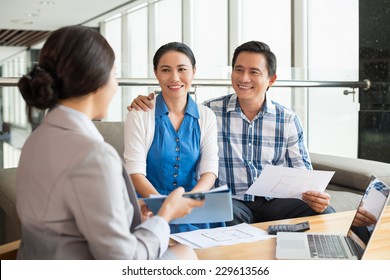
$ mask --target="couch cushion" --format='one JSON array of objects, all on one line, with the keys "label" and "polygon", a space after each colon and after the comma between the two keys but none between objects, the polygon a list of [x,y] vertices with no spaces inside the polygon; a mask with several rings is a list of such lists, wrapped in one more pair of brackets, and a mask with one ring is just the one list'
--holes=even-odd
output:
[{"label": "couch cushion", "polygon": [[335,171],[335,174],[331,180],[331,184],[340,185],[362,191],[366,189],[372,175],[374,175],[384,181],[388,185],[390,185],[390,164],[386,163],[362,159],[351,158],[336,156],[310,153],[312,163],[314,170],[322,170]]},{"label": "couch cushion", "polygon": [[16,206],[16,188],[15,190],[16,182],[16,178],[17,168],[8,168],[6,169],[0,169],[0,207],[4,210],[5,214],[11,217],[18,217],[17,214],[15,204]]},{"label": "couch cushion", "polygon": [[16,183],[16,176],[17,168],[9,168],[7,169],[0,169],[0,234],[0,242],[1,244],[10,242],[15,240],[20,239],[21,235],[20,225],[20,221],[17,214],[16,207],[16,191],[15,187]]},{"label": "couch cushion", "polygon": [[349,192],[341,191],[326,190],[325,192],[329,193],[331,197],[331,206],[338,212],[356,210],[361,200],[361,195]]},{"label": "couch cushion", "polygon": [[327,193],[331,196],[331,206],[338,212],[356,210],[361,200],[363,193],[360,191],[354,191],[349,188],[344,188],[336,185],[330,184],[329,184],[325,191]]},{"label": "couch cushion", "polygon": [[118,153],[122,159],[123,158],[124,148],[124,122],[114,122],[98,121],[94,121],[94,123],[97,128],[102,135],[105,141],[113,146],[118,152]]}]

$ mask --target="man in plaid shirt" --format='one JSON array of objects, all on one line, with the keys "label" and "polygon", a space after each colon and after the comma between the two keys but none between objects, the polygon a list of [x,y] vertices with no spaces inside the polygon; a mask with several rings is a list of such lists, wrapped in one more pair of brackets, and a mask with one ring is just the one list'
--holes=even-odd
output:
[{"label": "man in plaid shirt", "polygon": [[[291,110],[267,98],[266,93],[268,89],[276,81],[276,58],[266,43],[251,41],[237,47],[233,55],[231,80],[235,93],[207,101],[203,104],[213,109],[217,117],[219,156],[219,172],[216,187],[226,185],[232,190],[234,219],[227,225],[232,225],[244,222],[249,223],[260,222],[328,213],[333,213],[334,209],[330,206],[330,195],[324,192],[310,191],[303,193],[302,200],[296,199],[284,199],[264,197],[254,197],[245,193],[257,178],[267,164],[297,168],[313,169],[304,140],[304,135],[301,123],[297,115]],[[149,99],[154,98],[150,94],[149,97],[140,97],[131,105],[137,110],[141,109],[146,110],[146,106],[150,107]]]}]

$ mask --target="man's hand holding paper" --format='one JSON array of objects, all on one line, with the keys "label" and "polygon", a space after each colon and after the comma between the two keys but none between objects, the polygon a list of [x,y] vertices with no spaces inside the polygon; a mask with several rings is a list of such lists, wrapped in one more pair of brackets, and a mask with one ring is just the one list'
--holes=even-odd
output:
[{"label": "man's hand holding paper", "polygon": [[248,190],[247,194],[258,196],[278,198],[293,198],[302,199],[312,207],[315,211],[320,212],[324,210],[329,203],[330,197],[324,191],[334,173],[333,171],[321,171],[286,167],[267,165],[262,171],[261,175],[257,179]]},{"label": "man's hand holding paper", "polygon": [[324,211],[329,205],[330,207],[330,195],[324,192],[310,191],[308,191],[302,194],[302,200],[303,200],[314,210],[318,213],[320,213]]}]

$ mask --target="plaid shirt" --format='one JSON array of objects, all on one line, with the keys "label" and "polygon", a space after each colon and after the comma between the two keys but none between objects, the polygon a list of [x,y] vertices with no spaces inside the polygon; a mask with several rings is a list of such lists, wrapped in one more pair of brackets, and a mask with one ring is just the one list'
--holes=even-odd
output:
[{"label": "plaid shirt", "polygon": [[245,194],[247,190],[259,176],[263,168],[268,164],[291,167],[312,169],[312,167],[307,149],[304,142],[304,135],[302,126],[298,117],[294,112],[267,98],[264,106],[255,118],[251,122],[244,114],[239,105],[236,94],[232,94],[203,102],[205,105],[212,109],[217,117],[219,156],[219,175],[216,182],[216,186],[228,185],[234,198],[241,200],[250,201],[254,201],[254,196]]}]

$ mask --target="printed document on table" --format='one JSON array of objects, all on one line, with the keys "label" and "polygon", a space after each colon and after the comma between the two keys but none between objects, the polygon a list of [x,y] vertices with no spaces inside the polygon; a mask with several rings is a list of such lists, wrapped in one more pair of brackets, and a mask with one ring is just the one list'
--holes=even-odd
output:
[{"label": "printed document on table", "polygon": [[251,195],[268,197],[279,198],[293,198],[302,199],[302,193],[309,191],[316,191],[323,192],[334,174],[334,171],[324,171],[295,168],[285,167],[270,165],[266,165],[261,174],[248,190],[246,193]]},{"label": "printed document on table", "polygon": [[248,242],[251,242],[268,239],[275,237],[275,235],[270,235],[265,231],[245,223],[244,223],[233,226],[227,227],[223,227],[208,229],[203,229],[192,231],[173,234],[172,233],[170,237],[180,243],[190,246],[195,249],[212,247],[225,245],[229,245]]}]

